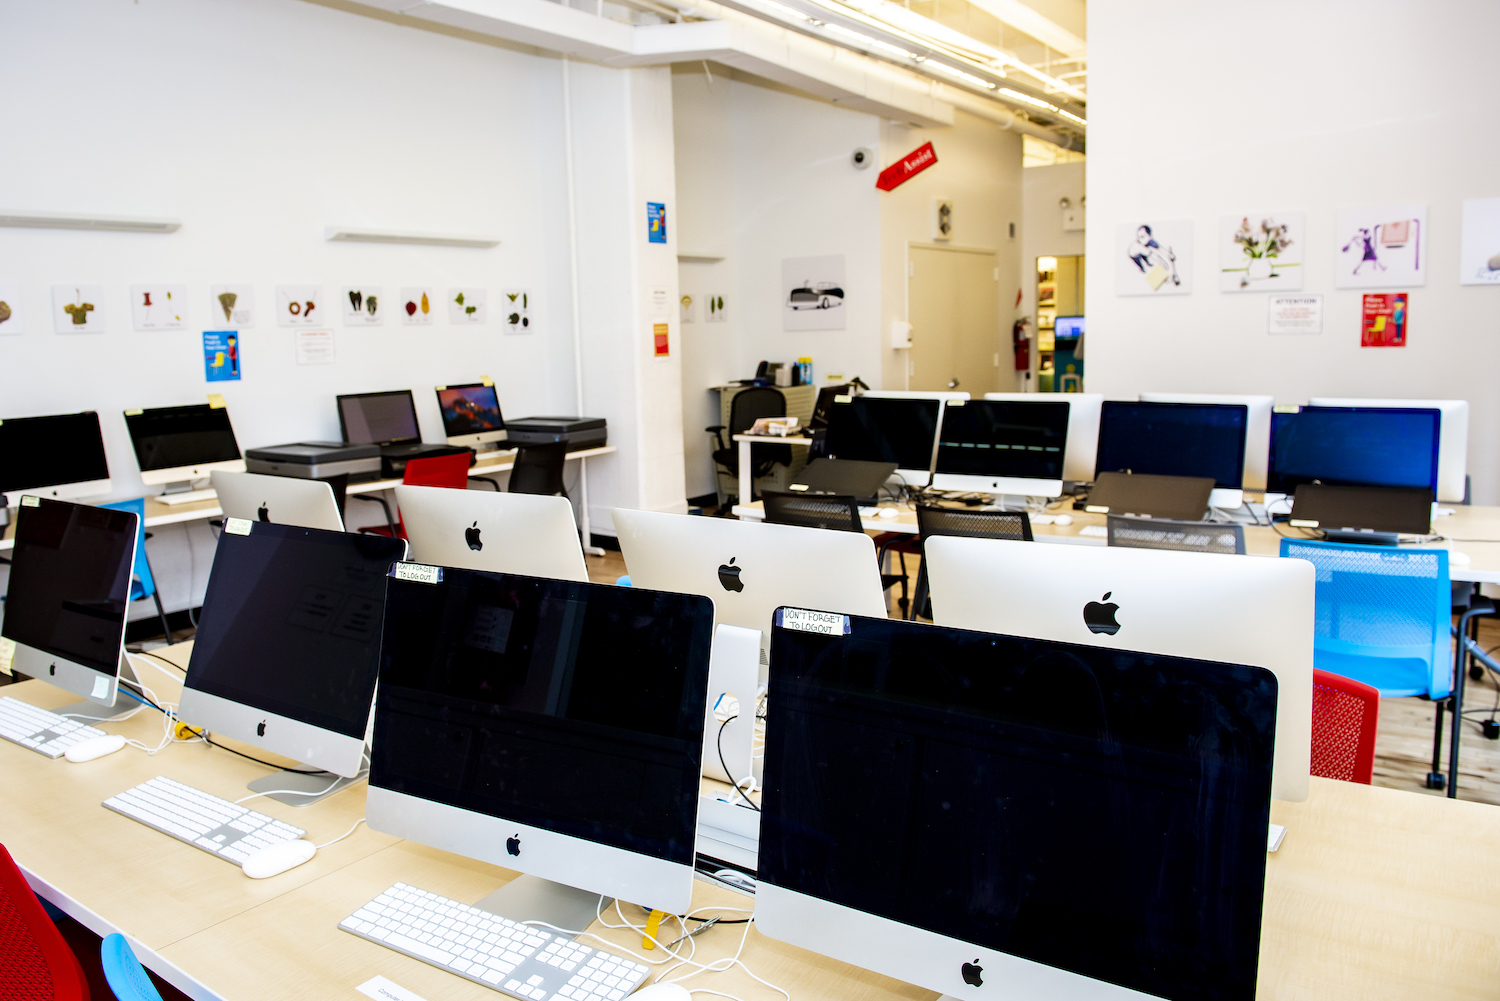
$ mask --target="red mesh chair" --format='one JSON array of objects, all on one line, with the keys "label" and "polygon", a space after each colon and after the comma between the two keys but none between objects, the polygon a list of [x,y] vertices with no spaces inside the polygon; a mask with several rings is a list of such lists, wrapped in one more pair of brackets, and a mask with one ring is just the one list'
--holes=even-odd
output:
[{"label": "red mesh chair", "polygon": [[1313,681],[1311,775],[1367,784],[1372,783],[1374,756],[1379,710],[1379,691],[1371,686],[1315,668]]},{"label": "red mesh chair", "polygon": [[36,897],[4,847],[0,845],[0,996],[10,1001],[88,1001],[90,995],[85,975],[78,961]]},{"label": "red mesh chair", "polygon": [[[468,475],[472,453],[468,451],[449,455],[409,459],[406,463],[403,476],[403,485],[411,485],[458,489],[467,489]],[[385,526],[369,526],[359,529],[362,533],[407,539],[406,532],[398,510],[393,524]],[[389,523],[389,512],[387,507],[387,515]]]}]

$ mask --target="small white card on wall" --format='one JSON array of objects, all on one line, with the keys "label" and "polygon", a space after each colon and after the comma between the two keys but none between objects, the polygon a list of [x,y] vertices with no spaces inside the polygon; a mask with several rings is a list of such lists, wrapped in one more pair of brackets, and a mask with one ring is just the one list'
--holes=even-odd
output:
[{"label": "small white card on wall", "polygon": [[383,324],[385,309],[385,302],[381,287],[372,286],[343,287],[340,299],[345,326],[370,326]]},{"label": "small white card on wall", "polygon": [[234,329],[243,330],[254,326],[253,299],[253,286],[246,284],[220,284],[211,286],[210,291],[211,302],[210,311],[216,325],[221,315],[225,324]]},{"label": "small white card on wall", "polygon": [[101,333],[105,330],[104,313],[104,287],[99,285],[53,285],[52,290],[54,313],[54,327],[57,333]]},{"label": "small white card on wall", "polygon": [[530,315],[531,295],[528,289],[505,289],[502,293],[503,324],[507,333],[532,333],[532,320]]},{"label": "small white card on wall", "polygon": [[487,320],[487,290],[483,288],[451,288],[448,293],[450,323],[456,325],[467,325],[484,324]]},{"label": "small white card on wall", "polygon": [[23,333],[20,317],[20,305],[19,286],[11,283],[0,283],[0,336],[15,334]]},{"label": "small white card on wall", "polygon": [[1284,295],[1269,295],[1268,300],[1268,332],[1274,334],[1318,334],[1322,332],[1323,294],[1288,294]]},{"label": "small white card on wall", "polygon": [[335,360],[334,332],[330,329],[299,329],[294,334],[296,361],[298,365],[332,365]]},{"label": "small white card on wall", "polygon": [[136,331],[183,329],[185,325],[186,284],[137,284],[130,287],[133,325]]},{"label": "small white card on wall", "polygon": [[437,303],[435,290],[429,287],[402,287],[398,308],[398,314],[403,325],[414,326],[427,326],[432,324]]},{"label": "small white card on wall", "polygon": [[278,325],[284,327],[311,326],[331,321],[322,310],[321,291],[318,286],[284,285],[276,287],[276,308]]}]

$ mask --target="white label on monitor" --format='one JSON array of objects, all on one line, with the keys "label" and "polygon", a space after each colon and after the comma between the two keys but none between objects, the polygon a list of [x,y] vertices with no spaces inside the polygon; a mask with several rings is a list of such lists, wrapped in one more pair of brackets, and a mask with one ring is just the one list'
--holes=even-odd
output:
[{"label": "white label on monitor", "polygon": [[1319,527],[1319,523],[1317,520],[1299,519],[1289,519],[1288,524],[1292,527],[1298,528],[1315,529]]},{"label": "white label on monitor", "polygon": [[1084,509],[1087,513],[1104,514],[1108,514],[1110,510],[1109,506],[1086,505]]},{"label": "white label on monitor", "polygon": [[793,483],[788,486],[791,491],[804,491],[808,490],[808,485],[806,484]]},{"label": "white label on monitor", "polygon": [[850,632],[849,617],[843,614],[792,608],[783,608],[778,611],[781,627],[791,629],[825,635],[844,635]]},{"label": "white label on monitor", "polygon": [[9,676],[13,673],[12,668],[16,647],[15,641],[0,636],[0,672]]},{"label": "white label on monitor", "polygon": [[225,518],[224,529],[225,533],[246,536],[250,535],[252,523],[249,519],[231,518]]},{"label": "white label on monitor", "polygon": [[400,562],[395,564],[392,574],[396,579],[431,584],[439,584],[442,579],[441,567],[412,563]]},{"label": "white label on monitor", "polygon": [[101,677],[96,677],[93,682],[91,698],[98,699],[106,697],[109,692],[110,684],[108,679]]},{"label": "white label on monitor", "polygon": [[845,404],[851,402],[852,396],[844,394],[839,394],[834,396],[834,404]]},{"label": "white label on monitor", "polygon": [[34,495],[22,495],[20,502],[20,506],[25,507],[40,507],[40,498]]},{"label": "white label on monitor", "polygon": [[950,407],[960,407],[965,405],[966,401],[962,399],[950,399],[946,401],[946,405]]}]

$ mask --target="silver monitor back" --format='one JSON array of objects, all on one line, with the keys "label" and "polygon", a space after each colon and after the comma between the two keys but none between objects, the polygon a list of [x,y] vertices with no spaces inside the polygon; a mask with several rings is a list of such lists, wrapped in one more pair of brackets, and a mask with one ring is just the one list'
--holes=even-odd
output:
[{"label": "silver monitor back", "polygon": [[415,561],[431,564],[585,582],[589,580],[571,503],[564,497],[400,485],[394,489]]},{"label": "silver monitor back", "polygon": [[221,509],[226,517],[343,532],[344,526],[331,486],[326,482],[260,474],[215,470],[210,475]]}]

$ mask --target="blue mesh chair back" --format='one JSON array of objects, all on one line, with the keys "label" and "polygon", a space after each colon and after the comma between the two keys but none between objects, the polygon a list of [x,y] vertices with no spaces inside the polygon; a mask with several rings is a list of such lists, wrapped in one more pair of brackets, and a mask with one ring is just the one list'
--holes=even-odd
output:
[{"label": "blue mesh chair back", "polygon": [[138,519],[138,533],[130,600],[134,601],[152,596],[156,590],[155,583],[146,554],[145,545],[145,502],[144,497],[102,504],[97,506],[117,510],[134,512]]},{"label": "blue mesh chair back", "polygon": [[1376,687],[1384,697],[1427,695],[1434,699],[1448,697],[1453,679],[1449,640],[1451,608],[1448,551],[1440,549],[1418,549],[1281,539],[1280,556],[1309,560],[1316,567],[1315,667]]}]

